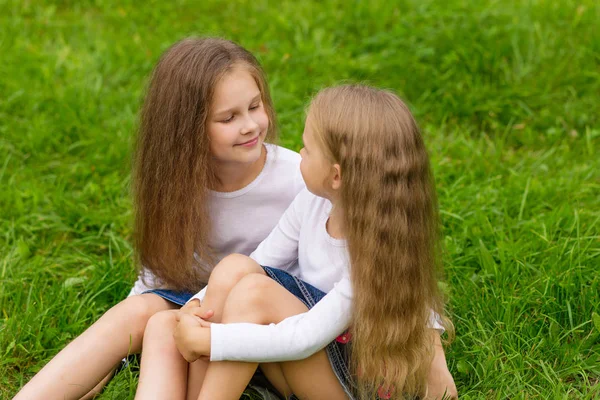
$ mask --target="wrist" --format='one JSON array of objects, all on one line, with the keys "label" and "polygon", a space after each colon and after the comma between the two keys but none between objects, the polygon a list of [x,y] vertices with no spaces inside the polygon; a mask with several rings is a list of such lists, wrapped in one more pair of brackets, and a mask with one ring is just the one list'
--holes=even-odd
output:
[{"label": "wrist", "polygon": [[200,355],[205,356],[210,356],[211,342],[211,328],[197,327],[196,331],[194,336],[196,337],[195,344],[195,352]]}]

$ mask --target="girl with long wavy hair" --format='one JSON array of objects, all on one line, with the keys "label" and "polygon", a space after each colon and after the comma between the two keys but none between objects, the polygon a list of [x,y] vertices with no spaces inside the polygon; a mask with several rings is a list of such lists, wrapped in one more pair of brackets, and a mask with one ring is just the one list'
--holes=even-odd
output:
[{"label": "girl with long wavy hair", "polygon": [[[129,354],[141,352],[145,328],[150,317],[160,311],[178,308],[204,286],[213,267],[221,258],[231,253],[249,254],[267,236],[296,195],[304,186],[299,170],[300,156],[296,153],[272,144],[277,135],[274,111],[264,73],[253,55],[235,43],[217,38],[188,38],[175,44],[164,53],[154,69],[143,106],[134,150],[133,189],[136,264],[140,267],[140,277],[128,297],[105,313],[101,318],[59,353],[16,395],[15,399],[79,399],[91,390],[105,377]],[[202,364],[197,369],[190,368],[190,374],[202,373]],[[144,339],[144,350],[151,345],[153,341]]]},{"label": "girl with long wavy hair", "polygon": [[[210,356],[210,362],[198,399],[237,399],[259,363],[267,377],[286,399],[293,394],[301,399],[390,398],[456,396],[456,388],[446,366],[439,338],[439,331],[452,332],[452,325],[444,315],[437,284],[440,277],[437,200],[428,155],[417,125],[405,104],[394,93],[360,85],[348,85],[323,90],[313,100],[308,111],[303,140],[301,171],[308,189],[298,195],[271,234],[250,256],[233,255],[224,259],[215,269],[205,292],[198,295],[201,307],[195,299],[174,316],[180,321],[175,330],[176,345],[186,360],[193,361],[202,356]],[[213,293],[232,280],[238,280],[222,306],[215,302]],[[223,323],[211,323],[202,318],[211,308]],[[299,262],[297,270],[285,270],[296,258]]]}]

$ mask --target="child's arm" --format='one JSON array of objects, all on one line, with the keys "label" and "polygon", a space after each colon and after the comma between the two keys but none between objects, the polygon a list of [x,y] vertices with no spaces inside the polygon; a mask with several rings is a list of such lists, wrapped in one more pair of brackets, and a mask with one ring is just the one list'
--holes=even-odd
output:
[{"label": "child's arm", "polygon": [[[277,324],[263,325],[247,323],[212,324],[210,334],[210,348],[200,349],[201,354],[210,355],[212,361],[278,362],[303,359],[308,357],[325,347],[350,325],[352,313],[352,287],[349,277],[344,277],[329,293],[310,310],[304,313],[289,317]],[[437,328],[435,320],[430,321],[430,326]]]},{"label": "child's arm", "polygon": [[298,258],[298,243],[302,224],[304,204],[307,202],[306,198],[312,195],[305,189],[298,194],[280,219],[277,225],[264,241],[263,240],[254,252],[249,256],[253,259],[260,265],[283,269],[287,269],[291,265],[295,264]]},{"label": "child's arm", "polygon": [[309,311],[285,319],[278,324],[262,325],[250,323],[232,323],[224,324],[210,323],[184,313],[180,313],[180,320],[175,332],[176,345],[186,360],[191,362],[202,356],[211,355],[211,361],[229,360],[230,361],[267,362],[297,360],[306,358],[323,348],[347,328],[351,321],[352,288],[349,278],[346,277],[336,284],[330,292]]},{"label": "child's arm", "polygon": [[261,325],[247,323],[211,324],[210,341],[210,349],[211,361],[229,360],[234,361],[265,362],[272,362],[304,359],[325,347],[348,327],[351,321],[352,291],[350,280],[346,277],[336,284],[332,290],[308,312],[290,317],[277,324]]}]

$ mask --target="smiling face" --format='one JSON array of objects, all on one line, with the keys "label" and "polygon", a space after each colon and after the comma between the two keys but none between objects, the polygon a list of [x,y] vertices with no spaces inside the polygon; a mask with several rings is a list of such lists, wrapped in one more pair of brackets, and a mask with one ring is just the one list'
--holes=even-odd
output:
[{"label": "smiling face", "polygon": [[207,125],[207,130],[210,141],[210,150],[217,163],[252,163],[258,160],[261,154],[262,145],[269,126],[269,119],[265,110],[260,91],[252,75],[242,66],[236,66],[216,84]]}]

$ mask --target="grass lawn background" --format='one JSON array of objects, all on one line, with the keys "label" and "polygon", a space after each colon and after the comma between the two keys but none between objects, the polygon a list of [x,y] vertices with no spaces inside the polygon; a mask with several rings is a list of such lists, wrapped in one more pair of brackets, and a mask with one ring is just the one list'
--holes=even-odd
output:
[{"label": "grass lawn background", "polygon": [[[160,54],[173,42],[189,35],[218,35],[237,41],[258,56],[267,72],[280,123],[282,145],[299,150],[305,104],[318,89],[343,81],[360,81],[396,90],[408,101],[422,127],[434,167],[442,214],[449,309],[456,328],[456,339],[446,353],[462,399],[550,398],[589,399],[600,397],[600,219],[600,3],[594,0],[370,1],[277,2],[257,1],[140,2],[126,1],[0,1],[0,326],[0,398],[8,399],[56,353],[126,294],[135,278],[131,250],[130,145],[147,77]],[[129,369],[115,378],[100,399],[133,399],[138,375]]]}]

